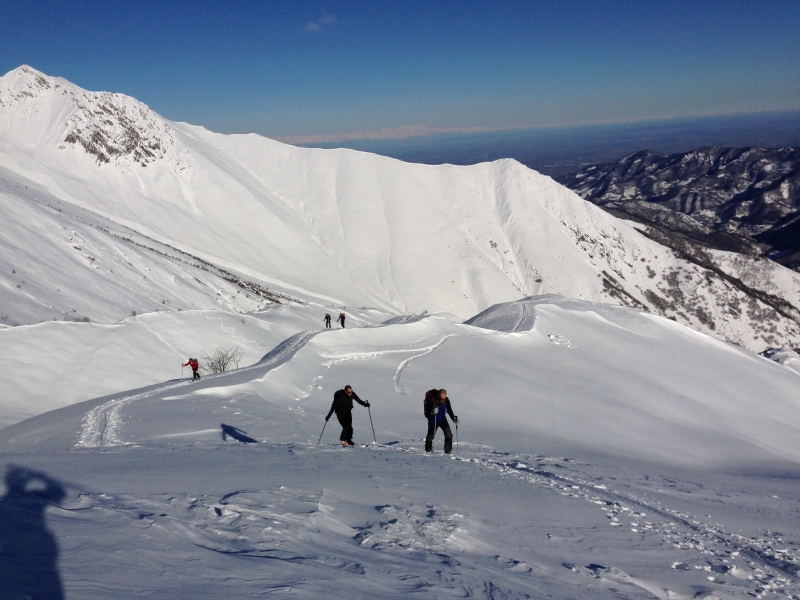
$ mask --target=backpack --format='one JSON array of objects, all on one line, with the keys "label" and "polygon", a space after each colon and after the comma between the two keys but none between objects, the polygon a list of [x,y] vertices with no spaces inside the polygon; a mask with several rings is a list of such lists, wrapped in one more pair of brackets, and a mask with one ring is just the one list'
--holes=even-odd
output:
[{"label": "backpack", "polygon": [[193,370],[197,370],[199,366],[199,364],[197,360],[192,358],[192,359],[189,360],[189,364],[190,366]]},{"label": "backpack", "polygon": [[439,389],[431,389],[426,392],[424,402],[424,417],[429,418],[435,413],[437,400],[439,393]]}]

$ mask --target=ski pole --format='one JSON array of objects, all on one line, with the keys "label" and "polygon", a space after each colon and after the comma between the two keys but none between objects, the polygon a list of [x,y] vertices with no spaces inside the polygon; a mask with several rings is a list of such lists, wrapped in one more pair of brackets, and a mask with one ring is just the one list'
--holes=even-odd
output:
[{"label": "ski pole", "polygon": [[320,437],[318,441],[318,446],[321,441],[322,436],[324,433],[324,431],[328,421],[327,422],[327,418],[325,422],[325,423],[323,426],[323,428]]},{"label": "ski pole", "polygon": [[368,407],[368,411],[370,418],[371,425],[372,427],[374,442],[375,443],[377,444],[377,442],[375,434],[374,427],[371,416],[371,411],[369,405]]},{"label": "ski pole", "polygon": [[456,450],[456,455],[458,459],[458,423],[456,420],[456,445],[457,449]]}]

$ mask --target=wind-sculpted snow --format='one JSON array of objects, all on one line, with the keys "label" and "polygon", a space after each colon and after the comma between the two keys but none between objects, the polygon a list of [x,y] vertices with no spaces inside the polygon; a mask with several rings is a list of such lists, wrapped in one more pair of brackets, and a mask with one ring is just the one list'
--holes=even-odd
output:
[{"label": "wind-sculpted snow", "polygon": [[[236,275],[238,281],[300,299],[312,299],[327,305],[376,307],[395,314],[448,312],[466,319],[494,304],[548,293],[645,309],[759,352],[769,346],[800,346],[800,314],[796,309],[800,278],[791,272],[764,279],[747,275],[758,264],[738,265],[724,257],[679,255],[548,178],[510,159],[467,167],[415,165],[355,151],[297,148],[254,135],[221,135],[182,123],[169,123],[133,99],[90,92],[23,66],[0,78],[0,116],[0,162],[19,181],[28,181],[60,202],[88,209],[157,243]],[[22,284],[7,272],[0,272],[2,304],[23,306],[33,302],[14,286]],[[41,283],[37,302],[62,309],[59,292]],[[35,254],[36,236],[25,238],[11,231],[11,244]],[[158,291],[170,291],[163,309],[181,309],[173,285],[161,285]],[[64,244],[56,264],[68,264],[63,256],[76,253]],[[69,309],[86,313],[85,301]],[[11,268],[30,269],[29,259]],[[128,299],[114,292],[123,307]]]},{"label": "wind-sculpted snow", "polygon": [[[541,447],[591,450],[610,455],[688,465],[727,464],[777,457],[791,461],[800,460],[795,414],[800,410],[797,374],[783,366],[661,318],[630,309],[550,297],[528,299],[524,304],[534,326],[527,331],[512,328],[509,333],[482,326],[459,324],[437,316],[402,324],[296,333],[251,366],[191,383],[176,381],[135,394],[119,394],[88,410],[78,436],[81,447],[108,444],[146,444],[178,434],[204,441],[220,422],[244,423],[250,437],[290,442],[314,439],[317,419],[326,412],[333,392],[349,382],[362,397],[374,401],[373,412],[384,435],[407,439],[420,434],[418,420],[425,389],[447,387],[458,413],[466,423],[482,424],[473,431],[472,442],[494,444],[500,435],[509,449],[529,452]],[[518,321],[521,302],[498,306],[484,315],[484,324]]]},{"label": "wind-sculpted snow", "polygon": [[126,405],[134,402],[163,396],[180,388],[192,386],[202,389],[207,387],[220,385],[220,379],[241,378],[252,379],[250,371],[258,371],[258,375],[263,375],[285,363],[318,332],[301,332],[284,341],[254,365],[231,372],[214,374],[204,378],[201,384],[191,381],[181,381],[164,385],[143,393],[113,399],[89,411],[84,420],[78,446],[83,447],[111,446],[124,444],[122,429],[124,421],[123,411]]},{"label": "wind-sculpted snow", "polygon": [[[322,315],[334,309],[314,304],[270,304],[264,310],[244,315],[217,310],[149,313],[128,318],[114,325],[60,321],[0,330],[0,362],[7,366],[0,380],[0,426],[6,426],[38,414],[89,399],[164,382],[189,373],[189,368],[181,367],[191,355],[203,361],[204,355],[213,355],[217,348],[233,348],[242,354],[241,367],[254,364],[279,343],[299,332],[316,328],[322,324]],[[372,326],[386,320],[388,313],[380,311],[356,309],[348,312],[349,325],[354,326]]]},{"label": "wind-sculpted snow", "polygon": [[[355,318],[361,328],[303,331],[287,337],[252,366],[191,382],[183,380],[66,407],[0,430],[0,453],[6,460],[10,481],[33,468],[63,487],[63,497],[47,509],[47,522],[62,549],[58,561],[67,596],[110,599],[131,597],[226,598],[278,592],[304,598],[486,597],[491,598],[790,598],[800,594],[800,522],[795,490],[800,462],[800,377],[786,366],[641,311],[548,296],[496,306],[466,325],[436,314],[384,324],[387,315]],[[459,419],[453,456],[443,457],[440,436],[430,456],[421,449],[427,424],[422,414],[424,391],[445,387]],[[355,439],[368,445],[342,449],[335,417],[322,430],[333,392],[349,382],[371,408],[354,407]],[[296,322],[301,306],[275,306],[272,331]],[[10,518],[4,536],[25,540]],[[7,493],[0,506],[14,509],[14,496]],[[19,561],[35,576],[36,561]],[[533,326],[518,325],[523,313]],[[371,415],[378,443],[372,445]],[[10,545],[11,554],[28,546]]]}]

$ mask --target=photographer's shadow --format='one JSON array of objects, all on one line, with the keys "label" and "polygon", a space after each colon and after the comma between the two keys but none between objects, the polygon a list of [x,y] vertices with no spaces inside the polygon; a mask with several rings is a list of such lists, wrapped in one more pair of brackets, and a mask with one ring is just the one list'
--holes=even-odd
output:
[{"label": "photographer's shadow", "polygon": [[62,600],[64,596],[60,577],[57,568],[58,548],[56,538],[46,527],[45,514],[48,504],[58,505],[65,497],[66,493],[62,485],[45,474],[15,465],[9,465],[5,477],[6,493],[0,500],[0,597],[4,600]]}]

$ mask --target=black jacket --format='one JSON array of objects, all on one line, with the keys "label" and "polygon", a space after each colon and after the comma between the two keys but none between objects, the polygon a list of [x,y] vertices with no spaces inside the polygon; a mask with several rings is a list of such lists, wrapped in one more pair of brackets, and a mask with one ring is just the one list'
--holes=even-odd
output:
[{"label": "black jacket", "polygon": [[353,411],[353,401],[354,400],[363,406],[367,406],[367,403],[361,400],[353,390],[352,396],[348,397],[343,388],[335,392],[331,408],[326,418],[329,418],[334,411],[338,414],[340,413]]}]

